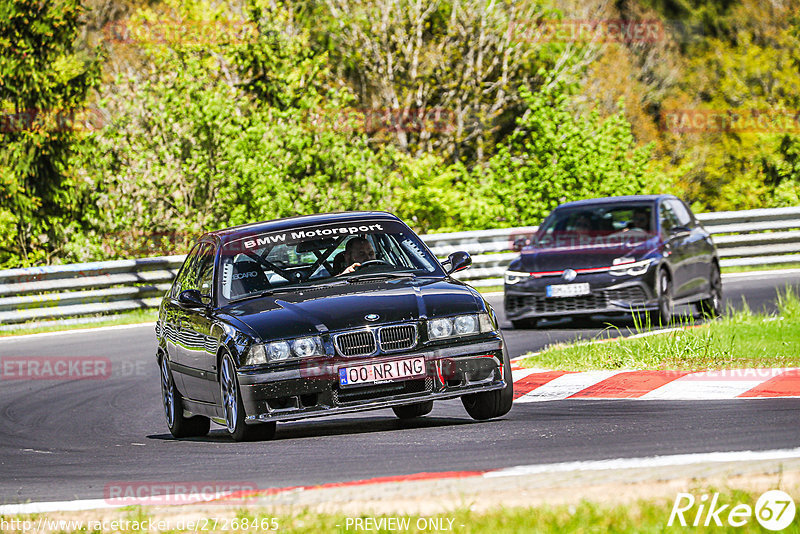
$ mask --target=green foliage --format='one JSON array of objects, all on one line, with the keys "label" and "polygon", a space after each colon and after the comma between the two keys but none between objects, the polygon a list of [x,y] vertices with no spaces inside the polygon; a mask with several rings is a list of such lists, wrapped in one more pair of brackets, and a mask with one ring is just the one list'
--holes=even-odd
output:
[{"label": "green foliage", "polygon": [[550,83],[534,94],[522,89],[522,96],[528,108],[517,123],[517,130],[489,161],[489,173],[496,187],[499,204],[503,208],[504,223],[510,226],[536,224],[560,203],[576,199],[652,192],[656,187],[656,182],[646,170],[652,146],[637,147],[623,110],[603,120],[595,110],[583,115],[572,109],[569,88],[560,83]]},{"label": "green foliage", "polygon": [[61,0],[46,2],[35,0],[4,0],[0,5],[0,111],[3,115],[3,126],[0,130],[0,266],[24,265],[48,261],[51,256],[62,254],[60,244],[81,227],[86,191],[85,185],[76,181],[70,160],[81,141],[79,117],[85,115],[85,101],[88,91],[99,82],[99,62],[76,51],[74,46],[82,10],[79,0]]}]

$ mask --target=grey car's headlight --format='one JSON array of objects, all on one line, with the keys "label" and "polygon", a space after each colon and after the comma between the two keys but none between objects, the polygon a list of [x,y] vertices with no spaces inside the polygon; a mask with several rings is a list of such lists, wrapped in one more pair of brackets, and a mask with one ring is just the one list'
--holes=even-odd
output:
[{"label": "grey car's headlight", "polygon": [[306,358],[316,356],[324,356],[325,354],[321,339],[317,336],[310,336],[294,339],[277,341],[264,344],[252,344],[248,351],[245,360],[245,365],[256,365],[292,359]]},{"label": "grey car's headlight", "polygon": [[526,272],[506,271],[504,274],[504,280],[506,284],[512,285],[517,283],[531,276],[530,273]]},{"label": "grey car's headlight", "polygon": [[429,339],[433,340],[489,332],[494,330],[490,321],[488,314],[484,313],[478,314],[469,314],[443,318],[436,318],[428,321],[428,333]]},{"label": "grey car's headlight", "polygon": [[654,260],[653,258],[639,261],[623,261],[627,258],[618,258],[614,260],[615,264],[610,268],[609,272],[611,275],[618,276],[626,275],[635,276],[643,274],[647,271]]}]

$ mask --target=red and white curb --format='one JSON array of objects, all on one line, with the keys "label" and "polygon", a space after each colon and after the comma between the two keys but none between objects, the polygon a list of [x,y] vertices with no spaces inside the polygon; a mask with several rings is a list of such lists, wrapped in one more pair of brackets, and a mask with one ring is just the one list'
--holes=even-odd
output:
[{"label": "red and white curb", "polygon": [[517,363],[512,362],[515,402],[519,403],[571,399],[631,399],[654,400],[697,400],[800,397],[800,368],[752,369],[739,369],[697,372],[640,370],[571,372],[521,368]]},{"label": "red and white curb", "polygon": [[[393,476],[316,485],[281,487],[235,492],[210,499],[199,498],[192,502],[187,502],[185,496],[181,496],[180,502],[158,503],[169,506],[184,506],[190,504],[241,504],[242,500],[295,492],[320,490],[430,480],[514,477],[551,473],[590,471],[696,465],[706,465],[713,463],[800,459],[800,448],[757,451],[733,451],[671,455],[631,458],[616,458],[588,461],[579,461],[544,464],[523,465],[491,470],[439,472],[425,472],[408,475]],[[34,514],[119,508],[136,504],[124,499],[89,499],[83,500],[0,505],[0,515],[19,514]]]}]

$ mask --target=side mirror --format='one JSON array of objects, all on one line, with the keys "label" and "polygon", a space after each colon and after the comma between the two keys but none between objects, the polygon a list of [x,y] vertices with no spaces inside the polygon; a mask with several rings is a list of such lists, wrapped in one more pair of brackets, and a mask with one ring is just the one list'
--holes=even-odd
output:
[{"label": "side mirror", "polygon": [[446,271],[448,275],[468,268],[472,263],[471,256],[466,252],[462,251],[458,251],[449,255],[449,256],[445,263],[450,264]]},{"label": "side mirror", "polygon": [[512,250],[516,251],[520,251],[526,246],[530,244],[529,239],[524,236],[518,236],[513,240]]},{"label": "side mirror", "polygon": [[690,229],[686,226],[676,226],[672,228],[669,231],[670,236],[676,236],[688,234],[690,233]]},{"label": "side mirror", "polygon": [[178,297],[178,301],[181,306],[188,308],[201,308],[207,305],[202,301],[203,296],[198,289],[189,289],[181,292]]}]

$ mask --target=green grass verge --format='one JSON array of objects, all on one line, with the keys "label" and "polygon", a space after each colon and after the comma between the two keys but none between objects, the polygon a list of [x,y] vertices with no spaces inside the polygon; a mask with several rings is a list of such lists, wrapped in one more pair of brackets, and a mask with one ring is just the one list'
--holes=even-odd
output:
[{"label": "green grass verge", "polygon": [[58,324],[26,327],[23,323],[22,328],[18,329],[4,331],[0,331],[0,337],[16,336],[37,333],[52,332],[90,328],[96,328],[106,326],[143,323],[150,322],[155,323],[159,312],[155,309],[149,310],[138,310],[115,315],[111,315],[106,319],[94,322],[75,324]]},{"label": "green grass verge", "polygon": [[523,366],[573,371],[626,369],[683,370],[693,371],[744,368],[800,367],[800,299],[789,286],[778,298],[779,316],[773,316],[754,313],[745,306],[741,311],[730,311],[722,318],[697,326],[686,320],[675,326],[693,327],[677,331],[644,337],[599,343],[584,342],[573,344],[555,345],[538,354],[525,358],[519,363]]},{"label": "green grass verge", "polygon": [[[274,532],[293,534],[341,533],[354,532],[399,532],[420,533],[425,532],[482,533],[538,533],[591,532],[640,533],[685,532],[689,529],[694,533],[719,532],[743,533],[764,532],[754,516],[747,517],[745,526],[735,527],[727,524],[728,513],[733,506],[741,504],[754,508],[760,494],[737,490],[724,489],[719,491],[718,504],[730,504],[719,516],[722,527],[718,526],[710,519],[711,526],[703,526],[707,510],[703,510],[698,527],[692,526],[698,511],[697,505],[683,514],[688,526],[681,527],[676,517],[672,527],[667,527],[675,498],[640,500],[627,504],[606,504],[576,499],[575,504],[552,506],[545,505],[525,508],[500,508],[485,512],[473,512],[465,508],[430,516],[408,515],[368,515],[350,516],[303,511],[292,515],[275,515],[263,510],[243,509],[236,514],[236,518],[202,518],[190,513],[191,520],[164,519],[170,527],[165,532],[178,532],[193,531],[196,523],[200,521],[199,531]],[[135,521],[138,526],[147,520],[151,524],[159,519],[151,516],[145,511],[132,511],[120,518],[130,522],[116,531],[125,532],[145,532],[131,526]],[[40,516],[5,516],[0,519],[0,524],[10,525],[11,520],[37,522]],[[785,533],[800,533],[800,522],[796,519],[789,527],[781,531]],[[703,494],[714,494],[716,490],[691,492],[698,498]],[[62,529],[63,532],[84,532],[88,530]],[[91,520],[84,514],[84,524]],[[388,528],[390,519],[394,528]],[[11,533],[15,529],[4,529]]]}]

